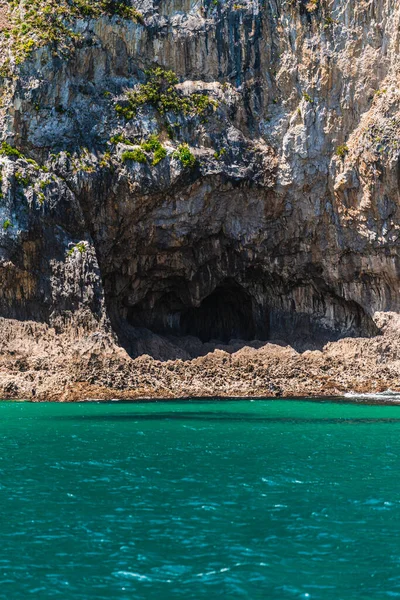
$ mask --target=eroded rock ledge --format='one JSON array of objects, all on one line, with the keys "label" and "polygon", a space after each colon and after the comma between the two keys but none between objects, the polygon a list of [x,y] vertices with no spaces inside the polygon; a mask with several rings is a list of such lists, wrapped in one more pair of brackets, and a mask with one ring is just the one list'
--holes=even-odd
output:
[{"label": "eroded rock ledge", "polygon": [[[364,338],[345,339],[329,343],[321,350],[308,350],[299,352],[281,342],[245,344],[239,341],[190,360],[155,360],[147,354],[133,360],[107,333],[77,336],[78,327],[74,327],[70,335],[57,333],[46,325],[0,319],[0,394],[1,398],[62,401],[205,397],[252,397],[341,396],[347,392],[380,392],[390,389],[400,392],[399,361],[400,343],[399,339],[400,321],[397,314],[385,313],[374,316],[384,334],[368,340]],[[163,340],[153,337],[153,344],[163,346]]]}]

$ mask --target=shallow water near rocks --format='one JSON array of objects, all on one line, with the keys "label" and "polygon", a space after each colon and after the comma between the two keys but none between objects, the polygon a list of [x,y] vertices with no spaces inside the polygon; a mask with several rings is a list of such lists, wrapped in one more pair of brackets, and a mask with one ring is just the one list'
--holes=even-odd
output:
[{"label": "shallow water near rocks", "polygon": [[143,403],[96,403],[60,404],[0,403],[0,490],[1,504],[0,597],[14,600],[30,598],[107,599],[246,598],[375,599],[400,597],[400,406],[277,400],[237,401],[191,401]]}]

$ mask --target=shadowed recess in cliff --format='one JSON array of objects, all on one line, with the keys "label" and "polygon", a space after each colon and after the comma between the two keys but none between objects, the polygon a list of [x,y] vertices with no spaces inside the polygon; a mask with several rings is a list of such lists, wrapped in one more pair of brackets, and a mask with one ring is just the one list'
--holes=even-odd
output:
[{"label": "shadowed recess in cliff", "polygon": [[213,340],[227,343],[232,339],[251,340],[258,339],[263,340],[267,339],[266,321],[257,318],[258,312],[253,298],[242,287],[232,280],[226,280],[216,287],[214,291],[203,300],[198,307],[185,305],[181,298],[184,294],[184,289],[164,294],[154,303],[153,308],[146,300],[130,309],[128,313],[128,322],[134,326],[146,327],[157,333],[181,336],[195,336],[203,342],[208,342]]},{"label": "shadowed recess in cliff", "polygon": [[301,286],[295,288],[285,295],[277,295],[279,301],[269,310],[271,338],[279,337],[300,350],[310,347],[322,348],[325,343],[347,337],[372,337],[380,334],[379,329],[370,315],[357,302],[340,297],[328,289],[318,289],[314,280],[313,285]]},{"label": "shadowed recess in cliff", "polygon": [[[197,287],[179,278],[168,279],[162,282],[162,289],[148,291],[142,300],[127,309],[120,322],[121,342],[132,355],[149,354],[162,360],[177,357],[183,358],[182,351],[192,357],[203,355],[221,346],[229,352],[237,352],[239,345],[262,344],[266,341],[281,340],[299,351],[321,349],[326,343],[345,337],[371,337],[380,333],[372,318],[357,302],[337,296],[322,280],[285,282],[282,278],[261,272],[253,273],[245,285],[241,285],[233,278],[224,278],[214,289],[199,302],[192,294]],[[157,342],[151,342],[152,334],[159,336]],[[159,278],[154,283],[159,289],[161,284]],[[137,345],[137,337],[142,338],[142,344]],[[167,344],[160,352],[160,344]]]},{"label": "shadowed recess in cliff", "polygon": [[193,335],[205,342],[215,339],[227,342],[232,339],[252,340],[256,338],[265,339],[265,332],[260,331],[261,328],[257,328],[254,316],[252,297],[244,291],[242,287],[231,282],[226,282],[216,288],[213,293],[204,299],[198,308],[192,307],[183,312],[181,318],[181,330],[186,335]]}]

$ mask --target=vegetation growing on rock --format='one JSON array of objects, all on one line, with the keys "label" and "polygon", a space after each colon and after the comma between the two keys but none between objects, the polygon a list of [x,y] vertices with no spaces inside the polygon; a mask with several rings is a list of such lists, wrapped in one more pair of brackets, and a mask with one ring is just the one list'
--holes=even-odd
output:
[{"label": "vegetation growing on rock", "polygon": [[135,148],[132,150],[127,150],[122,153],[121,157],[123,162],[132,161],[140,163],[146,163],[147,159],[145,154],[141,148]]},{"label": "vegetation growing on rock", "polygon": [[148,152],[153,152],[153,160],[151,164],[156,165],[167,156],[167,151],[162,145],[157,135],[154,134],[149,137],[149,139],[141,144],[142,149]]},{"label": "vegetation growing on rock", "polygon": [[71,248],[70,249],[67,254],[68,256],[72,256],[77,252],[82,255],[83,254],[87,251],[86,243],[82,241],[76,244]]},{"label": "vegetation growing on rock", "polygon": [[128,139],[124,134],[120,133],[112,136],[109,141],[110,141],[110,143],[115,145],[119,143],[126,144],[132,144],[131,140]]},{"label": "vegetation growing on rock", "polygon": [[162,115],[168,112],[172,112],[176,114],[191,115],[202,115],[217,107],[217,102],[205,94],[193,93],[189,95],[185,95],[177,86],[179,80],[175,73],[171,70],[166,70],[160,67],[148,70],[145,73],[147,80],[145,84],[139,84],[137,89],[127,91],[122,101],[116,104],[115,109],[120,116],[128,120],[133,119],[136,115],[139,108],[146,105],[150,105],[154,108]]},{"label": "vegetation growing on rock", "polygon": [[348,152],[349,150],[348,146],[345,144],[341,145],[339,145],[336,149],[336,155],[340,158],[344,158]]},{"label": "vegetation growing on rock", "polygon": [[165,148],[160,145],[161,146],[154,151],[153,163],[152,161],[153,166],[157,165],[157,164],[167,156],[167,152]]},{"label": "vegetation growing on rock", "polygon": [[127,150],[123,151],[121,157],[124,163],[130,160],[135,162],[144,163],[148,162],[146,154],[152,154],[152,166],[156,165],[167,156],[167,152],[161,143],[157,134],[153,134],[146,140],[141,142],[140,147],[139,147],[122,134],[117,134],[110,139],[110,142],[116,144],[120,143],[126,145],[137,146],[132,150]]},{"label": "vegetation growing on rock", "polygon": [[0,154],[1,156],[5,156],[19,158],[23,158],[23,154],[16,148],[7,143],[7,142],[3,141],[0,148]]},{"label": "vegetation growing on rock", "polygon": [[224,148],[222,148],[218,151],[214,152],[214,155],[213,155],[216,160],[220,160],[226,153],[226,149]]},{"label": "vegetation growing on rock", "polygon": [[16,172],[15,175],[15,179],[18,184],[24,187],[28,186],[30,183],[30,178],[29,176],[25,176],[20,172]]},{"label": "vegetation growing on rock", "polygon": [[193,168],[196,163],[196,159],[190,150],[189,145],[184,143],[178,146],[177,150],[173,153],[173,157],[179,159],[182,165],[186,168]]},{"label": "vegetation growing on rock", "polygon": [[74,30],[75,21],[80,18],[94,18],[102,15],[117,16],[137,22],[142,22],[143,18],[139,11],[124,0],[8,0],[10,26],[3,34],[9,42],[16,64],[22,63],[31,53],[36,48],[50,43],[55,45],[61,53],[67,50],[69,44],[80,36]]}]

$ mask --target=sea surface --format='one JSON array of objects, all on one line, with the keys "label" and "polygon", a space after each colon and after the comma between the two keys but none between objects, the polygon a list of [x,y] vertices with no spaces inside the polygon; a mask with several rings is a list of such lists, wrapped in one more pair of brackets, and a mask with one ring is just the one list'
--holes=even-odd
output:
[{"label": "sea surface", "polygon": [[0,598],[10,600],[55,598],[77,600],[204,599],[305,599],[338,600],[400,598],[400,405],[371,404],[367,402],[274,400],[240,401],[183,401],[140,403],[90,403],[62,404],[0,403]]}]

